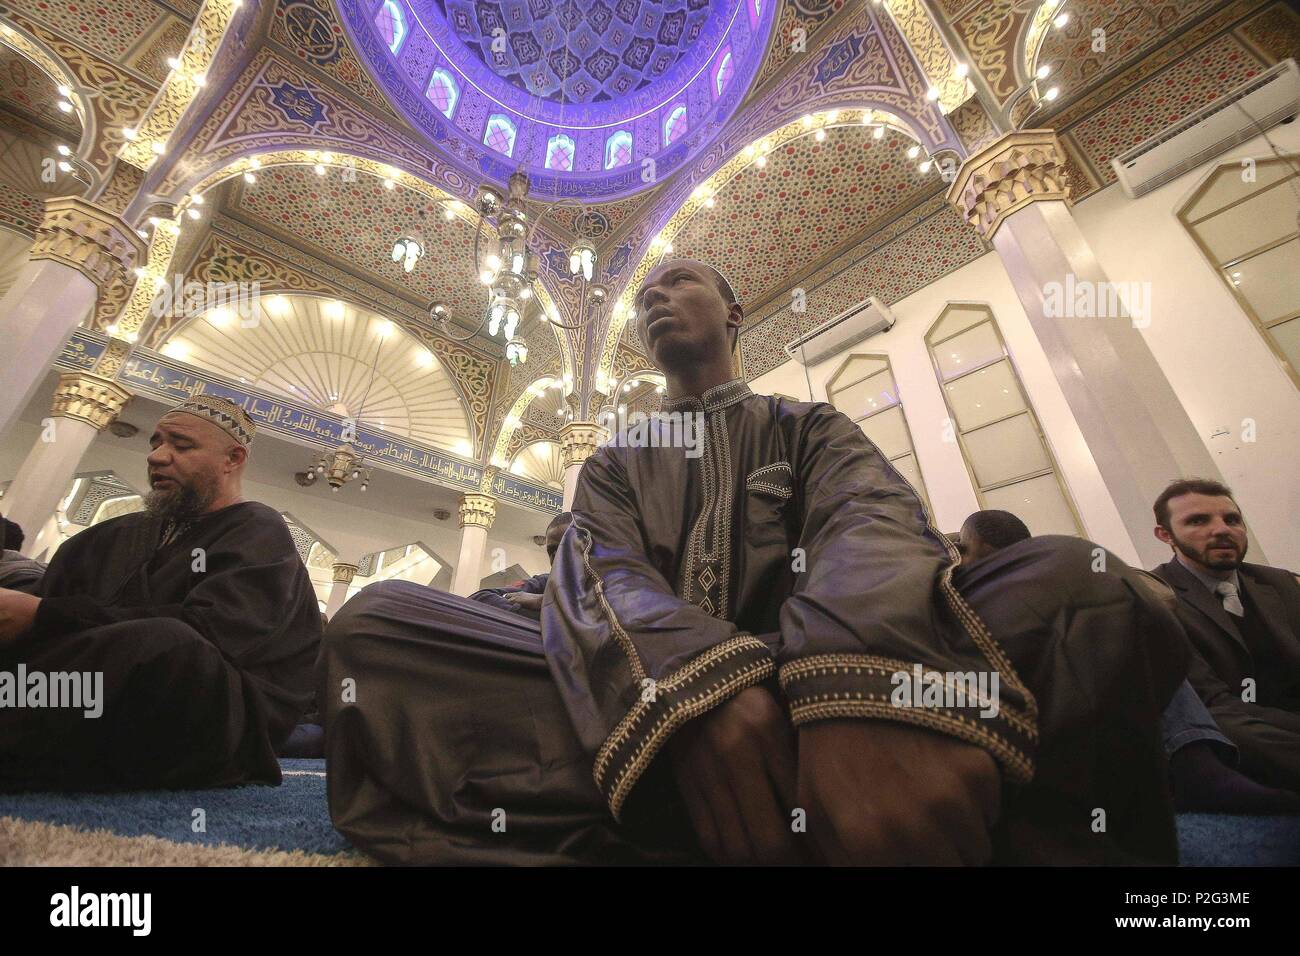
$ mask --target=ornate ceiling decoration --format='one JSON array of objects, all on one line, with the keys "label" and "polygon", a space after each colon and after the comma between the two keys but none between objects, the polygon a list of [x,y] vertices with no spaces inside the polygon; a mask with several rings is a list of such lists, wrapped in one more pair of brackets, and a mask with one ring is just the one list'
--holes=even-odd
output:
[{"label": "ornate ceiling decoration", "polygon": [[389,0],[381,4],[359,0],[340,0],[338,7],[362,59],[397,109],[434,143],[471,162],[480,175],[502,182],[520,165],[532,174],[534,195],[599,200],[629,195],[657,184],[709,144],[743,98],[761,62],[777,4],[760,0],[582,0]]},{"label": "ornate ceiling decoration", "polygon": [[[480,322],[487,305],[486,291],[472,265],[476,225],[464,218],[469,208],[436,202],[427,196],[402,188],[386,189],[382,181],[365,174],[348,175],[347,169],[329,168],[320,176],[312,166],[281,166],[259,170],[254,185],[236,180],[228,208],[231,213],[265,231],[315,252],[402,294],[429,303],[437,299],[449,307],[452,320],[469,329]],[[395,239],[415,232],[424,236],[425,253],[411,273],[405,273],[391,255]]]},{"label": "ornate ceiling decoration", "polygon": [[944,187],[933,165],[923,174],[917,163],[925,157],[908,158],[915,141],[891,128],[878,140],[872,128],[857,122],[824,129],[824,140],[810,129],[766,155],[766,165],[748,164],[712,193],[713,205],[700,204],[691,217],[672,237],[672,255],[697,258],[714,264],[729,277],[746,308],[756,310],[774,295],[784,294],[793,282],[929,195]]},{"label": "ornate ceiling decoration", "polygon": [[231,310],[211,310],[179,327],[161,348],[164,354],[241,383],[264,389],[300,404],[321,409],[398,436],[409,438],[464,456],[471,454],[470,433],[463,405],[445,369],[429,349],[384,317],[339,301],[303,296],[263,296],[250,317],[242,319]]},{"label": "ornate ceiling decoration", "polygon": [[76,147],[81,137],[82,127],[75,114],[61,110],[56,105],[60,99],[55,82],[39,68],[9,47],[0,45],[0,104],[5,112],[16,116],[51,134],[72,147]]},{"label": "ornate ceiling decoration", "polygon": [[563,489],[564,470],[559,442],[550,441],[536,441],[524,446],[514,457],[508,470],[512,473],[556,489]]}]

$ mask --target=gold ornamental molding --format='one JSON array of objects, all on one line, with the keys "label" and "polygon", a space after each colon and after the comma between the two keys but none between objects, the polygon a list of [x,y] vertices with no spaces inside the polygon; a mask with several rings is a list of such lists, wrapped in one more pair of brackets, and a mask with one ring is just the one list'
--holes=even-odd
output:
[{"label": "gold ornamental molding", "polygon": [[102,291],[114,280],[127,282],[127,274],[144,255],[145,247],[140,237],[117,215],[77,197],[55,197],[46,201],[44,217],[28,258],[36,260],[52,260],[77,269]]},{"label": "gold ornamental molding", "polygon": [[467,493],[461,495],[459,508],[460,520],[460,525],[462,529],[468,526],[479,527],[487,530],[492,527],[496,514],[496,499],[489,495],[474,493]]},{"label": "gold ornamental molding", "polygon": [[128,389],[109,379],[84,372],[69,372],[61,374],[56,387],[51,411],[53,415],[81,420],[101,431],[114,421],[132,395]]},{"label": "gold ornamental molding", "polygon": [[570,422],[559,429],[562,463],[565,469],[574,464],[584,463],[609,436],[607,429],[592,422]]},{"label": "gold ornamental molding", "polygon": [[357,564],[339,563],[332,564],[332,579],[334,583],[351,584],[359,568]]},{"label": "gold ornamental molding", "polygon": [[1058,200],[1069,202],[1069,181],[1064,167],[1066,158],[1055,131],[1051,129],[1037,129],[1009,133],[965,160],[945,197],[983,238],[990,241],[1000,224],[1013,213],[1035,201]]},{"label": "gold ornamental molding", "polygon": [[148,169],[161,154],[190,106],[210,80],[219,81],[219,77],[209,77],[209,71],[215,61],[222,42],[243,0],[205,0],[183,47],[174,60],[169,73],[139,124],[129,132],[118,154],[122,160],[142,170]]}]

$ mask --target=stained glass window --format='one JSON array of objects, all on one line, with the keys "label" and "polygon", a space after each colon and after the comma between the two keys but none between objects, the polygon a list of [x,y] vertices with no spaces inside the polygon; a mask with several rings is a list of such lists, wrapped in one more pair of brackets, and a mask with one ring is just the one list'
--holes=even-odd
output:
[{"label": "stained glass window", "polygon": [[749,0],[747,6],[749,10],[751,22],[755,26],[761,18],[762,10],[762,0]]},{"label": "stained glass window", "polygon": [[489,119],[485,130],[484,143],[491,148],[507,156],[512,155],[516,134],[516,127],[506,116],[499,114],[494,114]]},{"label": "stained glass window", "polygon": [[606,142],[605,153],[605,169],[611,169],[629,164],[632,160],[633,150],[633,141],[630,133],[621,130],[610,135]]},{"label": "stained glass window", "polygon": [[732,75],[734,69],[732,55],[728,49],[721,59],[714,75],[713,90],[715,100],[721,95]]},{"label": "stained glass window", "polygon": [[563,134],[557,134],[548,140],[546,159],[545,164],[546,168],[561,171],[572,171],[575,152],[575,145],[573,139]]},{"label": "stained glass window", "polygon": [[396,54],[400,48],[407,31],[404,15],[399,5],[393,0],[385,0],[375,17],[375,23],[381,37],[389,47],[390,51]]},{"label": "stained glass window", "polygon": [[687,129],[686,106],[680,104],[670,112],[664,123],[663,137],[665,146],[669,145],[676,141]]},{"label": "stained glass window", "polygon": [[448,71],[442,68],[436,68],[433,73],[426,91],[426,95],[433,105],[449,119],[452,118],[459,95],[459,90],[454,78]]}]

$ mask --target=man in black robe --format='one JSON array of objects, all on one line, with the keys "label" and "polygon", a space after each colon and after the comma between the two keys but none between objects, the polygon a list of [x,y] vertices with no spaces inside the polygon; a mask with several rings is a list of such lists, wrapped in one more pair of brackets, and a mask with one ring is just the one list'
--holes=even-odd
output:
[{"label": "man in black robe", "polygon": [[[151,439],[147,510],[94,525],[62,544],[51,562],[37,597],[0,589],[0,790],[190,788],[254,781],[278,784],[281,778],[273,747],[285,740],[308,705],[321,628],[316,596],[282,517],[267,505],[242,499],[241,481],[254,429],[243,408],[223,399],[200,395],[163,415]],[[33,695],[38,684],[50,695],[57,681],[78,691],[78,706]]]},{"label": "man in black robe", "polygon": [[619,433],[586,462],[543,603],[541,629],[464,613],[430,589],[375,585],[353,598],[327,630],[321,661],[333,821],[354,843],[391,862],[690,860],[770,863],[1172,862],[1177,851],[1159,731],[1159,715],[1185,672],[1183,637],[1170,609],[1151,597],[1117,558],[1081,539],[1047,535],[953,575],[958,552],[932,525],[916,493],[853,423],[830,406],[754,395],[731,365],[743,312],[727,282],[706,264],[681,259],[654,268],[636,295],[636,326],[668,384],[663,417]]}]

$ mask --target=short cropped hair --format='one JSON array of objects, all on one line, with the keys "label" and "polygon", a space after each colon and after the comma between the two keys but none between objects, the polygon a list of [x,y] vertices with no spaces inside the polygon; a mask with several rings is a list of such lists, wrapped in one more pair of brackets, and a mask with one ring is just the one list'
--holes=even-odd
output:
[{"label": "short cropped hair", "polygon": [[20,550],[25,539],[24,531],[18,524],[6,518],[0,518],[0,550]]},{"label": "short cropped hair", "polygon": [[974,513],[967,518],[965,524],[970,525],[976,535],[992,548],[1001,549],[1031,537],[1031,533],[1023,521],[1013,513],[1003,510],[983,510]]},{"label": "short cropped hair", "polygon": [[1227,497],[1236,503],[1230,488],[1217,480],[1198,478],[1187,478],[1174,481],[1163,490],[1154,503],[1153,510],[1157,524],[1167,530],[1171,530],[1169,524],[1170,518],[1169,501],[1174,498],[1193,493],[1206,495]]}]

